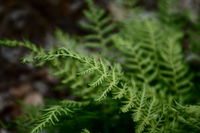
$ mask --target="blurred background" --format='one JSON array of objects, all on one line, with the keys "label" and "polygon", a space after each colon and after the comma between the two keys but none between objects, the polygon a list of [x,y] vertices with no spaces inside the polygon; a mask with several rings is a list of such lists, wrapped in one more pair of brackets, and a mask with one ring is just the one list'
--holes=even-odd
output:
[{"label": "blurred background", "polygon": [[[85,0],[0,0],[0,39],[13,39],[20,40],[27,39],[43,47],[48,48],[56,42],[56,38],[54,36],[55,29],[60,29],[72,35],[82,35],[87,34],[78,26],[84,20],[82,11],[86,8]],[[0,47],[0,133],[11,133],[15,131],[15,124],[13,122],[18,116],[23,115],[22,110],[22,106],[20,106],[20,102],[22,101],[27,104],[34,105],[42,105],[44,102],[44,98],[51,98],[51,97],[60,99],[65,98],[73,98],[65,91],[56,91],[49,89],[59,84],[59,80],[48,74],[45,68],[36,68],[30,65],[21,64],[19,61],[20,58],[27,54],[27,50],[23,48],[10,48]],[[196,72],[199,72],[200,60],[199,62],[200,46],[200,0],[179,0],[179,2],[171,8],[172,16],[178,19],[175,21],[182,26],[180,27],[186,31],[184,36],[183,45],[185,52],[186,58]],[[115,18],[120,17],[126,7],[142,7],[147,12],[154,12],[160,11],[159,0],[133,0],[131,4],[129,0],[97,0],[94,2],[103,8]]]}]

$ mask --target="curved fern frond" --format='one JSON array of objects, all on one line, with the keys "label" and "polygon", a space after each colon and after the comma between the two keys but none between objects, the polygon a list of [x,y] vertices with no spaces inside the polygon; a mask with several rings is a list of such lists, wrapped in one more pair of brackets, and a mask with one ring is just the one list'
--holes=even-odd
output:
[{"label": "curved fern frond", "polygon": [[23,41],[9,40],[0,40],[0,44],[1,46],[14,47],[21,46],[25,47],[29,49],[33,52],[38,53],[43,51],[44,50],[38,47],[34,44],[29,41],[25,40]]},{"label": "curved fern frond", "polygon": [[[64,48],[61,48],[57,50],[56,49],[54,53],[50,52],[44,55],[44,54],[36,56],[34,59],[36,61],[43,61],[41,62],[47,61],[51,61],[57,58],[65,58],[70,57],[73,59],[77,60],[85,66],[87,66],[86,72],[87,70],[87,72],[91,70],[97,70],[92,73],[95,73],[96,77],[96,79],[92,82],[89,85],[93,88],[95,88],[103,84],[103,87],[101,88],[106,88],[100,91],[102,91],[102,95],[101,93],[99,98],[96,99],[99,101],[105,98],[109,92],[110,92],[114,89],[120,88],[116,85],[118,84],[118,80],[116,72],[117,69],[116,69],[105,63],[101,60],[92,59],[87,57],[80,56],[79,54],[73,53],[73,52],[69,50]],[[85,72],[86,71],[82,72],[85,73]],[[111,73],[110,71],[111,69]],[[118,71],[117,73],[119,73]]]},{"label": "curved fern frond", "polygon": [[27,63],[30,62],[30,61],[33,57],[35,54],[43,54],[45,51],[43,48],[39,47],[27,40],[22,41],[10,40],[0,40],[0,46],[14,47],[21,46],[26,48],[30,50],[31,52],[31,54],[25,57],[21,60],[23,63]]}]

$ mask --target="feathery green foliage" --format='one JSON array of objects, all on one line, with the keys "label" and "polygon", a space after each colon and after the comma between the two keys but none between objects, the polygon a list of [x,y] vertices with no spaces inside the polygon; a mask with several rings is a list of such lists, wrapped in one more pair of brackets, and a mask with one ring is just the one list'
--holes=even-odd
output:
[{"label": "feathery green foliage", "polygon": [[175,35],[177,34],[173,32],[173,37],[171,37],[167,38],[165,43],[166,43],[161,49],[160,56],[161,54],[160,67],[161,78],[169,87],[169,91],[173,94],[175,93],[178,97],[178,95],[182,97],[182,98],[186,98],[186,94],[185,96],[184,93],[188,94],[188,91],[191,91],[192,83],[191,81],[192,75],[188,73],[188,67],[183,59],[183,57],[182,50],[180,44],[176,41],[178,40],[180,35]]},{"label": "feathery green foliage", "polygon": [[[91,75],[95,73],[96,76],[95,76],[93,81],[89,84],[91,88],[97,88],[103,84],[104,89],[105,88],[100,95],[96,100],[99,101],[105,98],[109,92],[113,91],[111,90],[117,88],[118,80],[115,67],[113,67],[108,64],[104,62],[100,59],[97,62],[97,59],[93,58],[83,57],[69,50],[64,48],[60,48],[60,49],[54,51],[54,53],[50,52],[45,55],[44,54],[36,56],[33,60],[38,61],[49,61],[53,60],[57,58],[64,58],[68,57],[72,59],[76,60],[80,62],[85,66],[87,67],[87,69],[79,73],[82,75]],[[112,70],[109,70],[110,69]]]},{"label": "feathery green foliage", "polygon": [[67,116],[68,116],[73,112],[69,109],[68,108],[56,105],[57,106],[53,106],[43,110],[45,112],[38,121],[34,128],[31,132],[32,133],[37,133],[41,131],[43,129],[49,124],[55,125],[55,123],[59,121],[59,118],[58,117],[62,115],[62,113],[66,115]]},{"label": "feathery green foliage", "polygon": [[105,10],[95,5],[96,4],[92,1],[94,0],[86,0],[86,1],[88,5],[88,9],[83,12],[85,17],[87,21],[86,23],[82,23],[81,26],[81,27],[89,32],[89,34],[85,36],[84,35],[84,40],[86,43],[85,45],[89,47],[90,48],[95,48],[98,50],[103,50],[103,53],[104,55],[108,48],[107,46],[111,40],[111,36],[108,34],[112,32],[115,27],[115,24],[110,22],[112,20],[111,16],[107,16]]},{"label": "feathery green foliage", "polygon": [[[122,29],[120,35],[118,35],[113,39],[115,42],[117,48],[126,56],[124,66],[126,69],[128,75],[134,77],[141,85],[144,81],[147,85],[158,87],[161,85],[159,83],[155,83],[156,78],[159,77],[159,66],[158,62],[159,58],[159,50],[164,39],[163,31],[160,26],[160,24],[155,20],[145,19],[140,21],[138,20],[129,20],[125,21],[124,27]],[[124,33],[129,33],[127,34]]]},{"label": "feathery green foliage", "polygon": [[0,43],[0,45],[4,46],[13,47],[22,46],[27,48],[34,52],[38,52],[42,49],[37,48],[36,45],[26,40],[22,42],[21,41],[11,40],[1,40]]},{"label": "feathery green foliage", "polygon": [[[181,44],[184,33],[178,28],[170,25],[173,21],[166,17],[166,21],[162,19],[161,14],[169,14],[171,0],[165,5],[161,4],[163,0],[160,3],[161,13],[156,15],[150,15],[147,17],[143,14],[136,15],[117,22],[111,22],[111,18],[107,16],[105,10],[99,7],[91,0],[87,0],[88,9],[84,10],[84,15],[89,22],[81,26],[91,33],[85,36],[83,46],[82,40],[65,34],[60,31],[56,31],[58,42],[62,46],[50,50],[46,50],[37,47],[29,42],[22,42],[6,40],[0,41],[0,45],[7,46],[23,46],[28,48],[34,52],[34,56],[30,57],[29,63],[42,65],[47,64],[51,72],[60,79],[62,84],[60,88],[68,88],[75,100],[62,100],[56,101],[53,105],[48,103],[34,121],[35,125],[33,125],[32,133],[38,133],[45,130],[54,132],[54,128],[58,132],[81,132],[85,133],[94,132],[126,132],[146,133],[190,132],[200,132],[200,119],[199,106],[196,99],[191,102],[191,98],[194,90],[193,75],[189,66],[185,60]],[[116,30],[114,34],[111,33],[115,26]],[[115,57],[115,55],[119,56],[114,60],[109,57]],[[99,52],[99,49],[103,54],[94,54]],[[88,49],[91,45],[94,49]],[[111,48],[108,44],[112,44]]]}]

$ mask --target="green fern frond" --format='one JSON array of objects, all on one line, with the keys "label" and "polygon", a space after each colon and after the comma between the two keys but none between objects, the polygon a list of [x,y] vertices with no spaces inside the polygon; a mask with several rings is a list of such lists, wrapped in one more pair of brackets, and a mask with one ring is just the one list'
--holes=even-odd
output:
[{"label": "green fern frond", "polygon": [[[65,59],[56,58],[50,62],[51,66],[51,73],[57,77],[61,80],[62,84],[67,86],[71,89],[82,88],[86,85],[85,81],[78,75],[77,74],[79,71],[79,62],[74,61],[73,59],[69,59],[65,60]],[[81,47],[76,47],[78,46],[77,43],[78,43],[73,36],[68,36],[70,35],[66,34],[60,30],[56,30],[56,38],[58,42],[58,46],[57,44],[56,47],[61,47],[61,46],[66,48],[71,49],[75,51],[78,51],[82,53],[85,53],[84,49]],[[78,90],[75,91],[78,92]]]},{"label": "green fern frond", "polygon": [[55,125],[58,121],[59,123],[59,119],[58,117],[63,115],[63,114],[67,116],[70,116],[72,112],[69,108],[64,107],[57,105],[55,106],[54,106],[47,108],[43,110],[44,113],[36,123],[34,128],[32,129],[31,133],[37,133],[44,129],[46,127],[50,125]]},{"label": "green fern frond", "polygon": [[0,44],[1,46],[14,47],[21,46],[25,47],[29,49],[33,52],[37,53],[41,51],[42,51],[42,49],[38,47],[34,44],[29,41],[25,40],[23,41],[9,40],[0,40]]},{"label": "green fern frond", "polygon": [[[118,88],[117,85],[116,75],[114,71],[116,71],[117,70],[112,70],[116,68],[113,68],[106,63],[105,64],[102,60],[98,61],[96,59],[92,59],[87,57],[81,56],[79,54],[73,53],[73,52],[69,50],[64,48],[61,48],[57,50],[56,49],[53,53],[51,52],[44,55],[44,54],[36,56],[34,59],[36,61],[43,61],[41,62],[47,61],[51,61],[57,58],[66,58],[71,57],[71,58],[76,60],[82,63],[83,63],[83,65],[87,66],[88,69],[86,71],[89,69],[94,69],[96,70],[95,73],[97,75],[97,79],[90,83],[90,85],[92,88],[96,88],[96,87],[101,85],[104,84],[103,86],[107,89],[102,90],[102,95],[100,95],[100,98],[97,98],[98,101],[105,97],[108,93],[112,91],[112,89],[114,89]],[[111,67],[111,72],[109,70]]]},{"label": "green fern frond", "polygon": [[[123,39],[119,37],[115,37],[117,38],[113,40],[117,41],[115,42],[116,46],[124,55],[125,56],[124,61],[122,64],[124,66],[125,72],[128,76],[132,77],[136,80],[137,86],[138,84],[140,88],[143,83],[150,85],[148,86],[151,86],[153,81],[157,78],[157,73],[159,72],[155,70],[155,65],[152,61],[151,57],[147,56],[145,56],[144,52],[144,50],[142,49],[140,44],[137,44],[133,45],[133,42]],[[157,83],[156,85],[158,86]],[[144,59],[144,55],[145,57]]]},{"label": "green fern frond", "polygon": [[176,103],[176,106],[174,108],[179,117],[178,118],[179,121],[184,124],[192,127],[196,129],[197,131],[200,130],[200,114],[199,109],[200,111],[200,106],[198,105],[194,105],[184,106],[180,104]]},{"label": "green fern frond", "polygon": [[39,47],[27,40],[22,41],[10,40],[0,40],[0,45],[2,46],[13,47],[17,47],[21,46],[26,48],[30,50],[31,52],[32,53],[22,59],[21,61],[22,63],[26,63],[31,62],[32,56],[33,58],[35,54],[43,54],[45,51],[43,48]]},{"label": "green fern frond", "polygon": [[[102,61],[101,59],[100,62],[98,69],[99,67],[101,70],[101,74],[94,82],[89,85],[92,87],[96,87],[102,84],[103,82],[104,81],[105,81],[108,76],[107,73],[108,72],[107,67]],[[93,64],[98,64],[96,63],[95,63]]]},{"label": "green fern frond", "polygon": [[159,25],[161,25],[157,20],[153,19],[147,19],[148,18],[141,20],[142,19],[136,20],[129,20],[129,21],[125,23],[125,27],[121,30],[122,34],[126,33],[126,35],[124,35],[124,38],[130,40],[132,44],[130,45],[139,45],[141,50],[141,56],[145,56],[151,59],[152,65],[154,66],[154,70],[155,72],[159,70],[158,67],[158,60],[159,56],[158,55],[158,51],[162,44],[164,40],[163,31],[162,27]]},{"label": "green fern frond", "polygon": [[88,9],[84,11],[84,15],[88,22],[89,23],[85,23],[81,24],[82,28],[93,33],[90,34],[85,36],[84,39],[86,43],[86,45],[90,48],[96,48],[106,50],[106,46],[111,40],[111,36],[108,36],[109,33],[115,28],[115,24],[111,23],[110,24],[111,18],[110,16],[106,16],[106,12],[101,8],[95,5],[93,1],[91,0],[86,0],[88,5]]},{"label": "green fern frond", "polygon": [[131,82],[131,86],[127,88],[127,90],[126,101],[121,102],[124,104],[121,108],[122,112],[128,112],[129,111],[135,106],[137,97],[137,90],[136,86],[135,81],[134,82],[132,78]]},{"label": "green fern frond", "polygon": [[149,105],[148,110],[147,108],[147,113],[142,115],[137,116],[137,114],[135,114],[135,121],[137,122],[136,133],[142,133],[144,131],[145,127],[148,127],[146,126],[151,125],[151,120],[156,118],[153,117],[155,117],[159,117],[155,115],[155,116],[154,115],[155,98],[153,98]]},{"label": "green fern frond", "polygon": [[192,76],[188,73],[188,67],[184,61],[181,47],[179,43],[177,41],[179,38],[179,36],[175,35],[177,34],[173,32],[173,37],[170,37],[167,39],[165,44],[161,49],[160,56],[161,54],[160,68],[161,77],[165,83],[169,86],[169,90],[171,93],[175,93],[180,96],[189,91],[191,91],[190,90],[192,86],[191,80]]},{"label": "green fern frond", "polygon": [[148,88],[143,88],[142,93],[138,95],[140,95],[141,96],[137,97],[137,108],[134,109],[134,113],[133,116],[135,122],[136,120],[136,122],[140,120],[142,116],[142,112],[143,114],[142,110],[144,110],[146,99],[147,99],[146,94],[146,89]]},{"label": "green fern frond", "polygon": [[[103,92],[99,97],[98,99],[97,97],[97,101],[101,101],[102,99],[106,98],[107,94],[116,88],[119,81],[118,77],[117,79],[116,69],[115,66],[112,70],[111,80],[109,84],[106,88],[107,89],[103,90]],[[120,97],[119,94],[118,97]]]},{"label": "green fern frond", "polygon": [[122,84],[122,86],[121,84],[122,88],[117,88],[116,91],[115,89],[113,93],[114,95],[114,99],[119,99],[123,98],[126,94],[127,92],[127,88],[128,88],[126,84]]},{"label": "green fern frond", "polygon": [[151,125],[149,129],[148,128],[149,133],[158,133],[162,132],[160,128],[161,127],[162,127],[163,120],[164,116],[164,111],[162,111],[160,116],[158,118],[151,121]]},{"label": "green fern frond", "polygon": [[97,70],[99,69],[99,65],[98,64],[95,60],[96,59],[92,59],[95,61],[93,61],[94,63],[94,67],[89,68],[79,73],[80,75],[84,75],[93,73]]}]

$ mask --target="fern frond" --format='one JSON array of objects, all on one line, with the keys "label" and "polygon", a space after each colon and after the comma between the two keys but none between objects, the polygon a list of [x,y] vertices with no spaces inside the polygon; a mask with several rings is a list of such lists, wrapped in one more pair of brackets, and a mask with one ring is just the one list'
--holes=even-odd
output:
[{"label": "fern frond", "polygon": [[[61,49],[56,50],[52,54],[52,52],[45,54],[39,55],[34,58],[35,61],[51,61],[57,58],[66,58],[70,57],[78,61],[87,67],[86,72],[89,68],[89,70],[97,70],[92,73],[95,73],[97,75],[97,79],[90,83],[90,86],[94,88],[103,84],[104,88],[107,88],[103,90],[102,91],[102,95],[99,96],[101,97],[96,99],[98,99],[98,101],[103,99],[106,95],[114,89],[118,88],[117,85],[118,84],[115,72],[113,71],[117,71],[112,69],[116,69],[103,62],[102,60],[98,61],[96,59],[92,59],[87,57],[81,56],[69,50],[64,48],[59,48]],[[110,69],[111,71],[111,72],[109,71]]]},{"label": "fern frond", "polygon": [[124,97],[124,96],[127,92],[127,85],[126,84],[122,84],[122,88],[118,88],[113,92],[114,96],[114,99],[120,99]]},{"label": "fern frond", "polygon": [[98,64],[95,60],[96,59],[93,59],[94,65],[94,67],[89,68],[79,73],[80,75],[84,75],[94,73],[94,71],[98,70],[99,69],[99,65]]},{"label": "fern frond", "polygon": [[30,50],[31,52],[31,54],[21,59],[22,64],[23,63],[26,63],[31,62],[32,56],[33,58],[35,54],[43,54],[45,51],[43,48],[39,47],[27,40],[22,41],[10,40],[0,40],[0,45],[10,47],[14,47],[21,46],[26,48]]},{"label": "fern frond", "polygon": [[90,34],[85,36],[84,39],[86,43],[86,45],[90,48],[96,48],[106,50],[106,45],[111,41],[111,37],[107,35],[115,28],[115,24],[111,23],[108,23],[111,21],[111,17],[110,16],[106,16],[106,12],[101,8],[95,5],[93,1],[91,0],[86,0],[86,1],[88,5],[88,9],[84,11],[84,15],[88,22],[89,23],[85,23],[81,24],[82,28],[93,33]]},{"label": "fern frond", "polygon": [[[108,86],[99,97],[98,99],[97,97],[97,101],[100,101],[106,97],[108,93],[115,89],[116,88],[119,81],[119,79],[117,77],[115,66],[112,70],[112,76],[111,74],[112,77],[110,82]],[[120,97],[119,94],[118,97]]]},{"label": "fern frond", "polygon": [[[154,112],[153,110],[156,108],[154,108],[155,104],[155,98],[153,98],[150,104],[148,109],[147,110],[147,114],[143,114],[144,116],[139,115],[141,116],[139,116],[135,115],[136,119],[135,117],[135,121],[137,121],[136,133],[142,133],[147,125],[151,125],[151,120],[156,118],[151,118],[156,116],[153,116]],[[141,117],[143,118],[140,118]]]},{"label": "fern frond", "polygon": [[177,37],[176,33],[173,32],[173,37],[170,37],[167,39],[165,44],[161,49],[160,56],[161,54],[160,68],[161,77],[164,82],[169,86],[169,92],[171,93],[175,93],[180,96],[184,94],[190,90],[192,86],[191,79],[192,78],[190,74],[188,72],[188,67],[184,61],[182,52],[180,44],[176,41],[179,39],[179,34]]},{"label": "fern frond", "polygon": [[[69,58],[67,60],[60,58],[55,58],[49,62],[51,67],[51,73],[60,79],[62,84],[69,87],[70,89],[74,89],[79,88],[80,91],[87,83],[78,75],[77,74],[79,71],[79,62]],[[77,45],[78,43],[73,36],[69,36],[69,35],[64,33],[60,30],[56,30],[56,38],[58,42],[58,46],[57,44],[56,47],[63,47],[74,50],[74,51],[78,51],[82,53],[85,53],[85,50],[81,47],[76,47],[79,45]],[[78,90],[75,91],[78,92]]]},{"label": "fern frond", "polygon": [[146,89],[148,88],[144,87],[146,88],[143,88],[142,92],[138,98],[137,96],[137,108],[134,109],[134,112],[133,117],[135,122],[136,120],[136,122],[140,120],[142,116],[142,112],[143,114],[142,110],[144,110],[146,99],[147,98],[146,95]]},{"label": "fern frond", "polygon": [[132,78],[131,83],[131,87],[130,85],[127,89],[126,101],[121,102],[124,104],[121,108],[122,112],[128,112],[129,111],[135,106],[137,98],[137,90],[136,85],[134,80]]},{"label": "fern frond", "polygon": [[[125,55],[124,62],[121,64],[124,66],[125,72],[129,77],[133,77],[136,81],[137,85],[139,85],[139,87],[143,87],[141,85],[144,83],[149,85],[150,87],[154,81],[157,77],[158,70],[157,72],[155,69],[155,65],[150,56],[146,56],[143,49],[140,47],[143,47],[139,44],[135,44],[135,45],[129,40],[127,40],[117,36],[114,40],[116,41],[115,43],[117,48]],[[144,57],[145,55],[145,59]]]},{"label": "fern frond", "polygon": [[92,83],[89,85],[92,87],[97,87],[99,85],[103,83],[103,80],[104,82],[107,76],[109,76],[107,74],[108,70],[107,72],[107,66],[105,66],[105,65],[102,61],[101,59],[100,61],[100,65],[99,63],[100,67],[98,68],[101,68],[101,72],[102,72],[100,76]]},{"label": "fern frond", "polygon": [[29,41],[25,40],[23,41],[9,40],[0,40],[0,44],[1,46],[14,47],[21,46],[25,47],[29,49],[33,52],[37,53],[41,51],[42,51],[42,49],[38,47],[34,44]]},{"label": "fern frond", "polygon": [[161,115],[156,119],[152,121],[151,126],[148,131],[150,132],[148,133],[158,133],[162,132],[160,128],[162,125],[163,120],[162,120],[164,116],[163,117],[163,112],[161,112]]},{"label": "fern frond", "polygon": [[56,122],[59,122],[59,118],[58,117],[63,115],[63,114],[67,116],[70,116],[72,112],[69,108],[64,107],[57,105],[55,106],[54,106],[47,108],[43,110],[44,113],[40,118],[35,125],[36,126],[32,129],[31,133],[37,133],[39,132],[49,125],[55,125]]},{"label": "fern frond", "polygon": [[178,118],[179,121],[182,121],[180,122],[186,125],[188,125],[192,127],[197,130],[200,130],[200,114],[199,109],[200,111],[200,106],[198,105],[194,105],[184,106],[180,104],[176,103],[176,106],[174,108],[179,117]]}]

